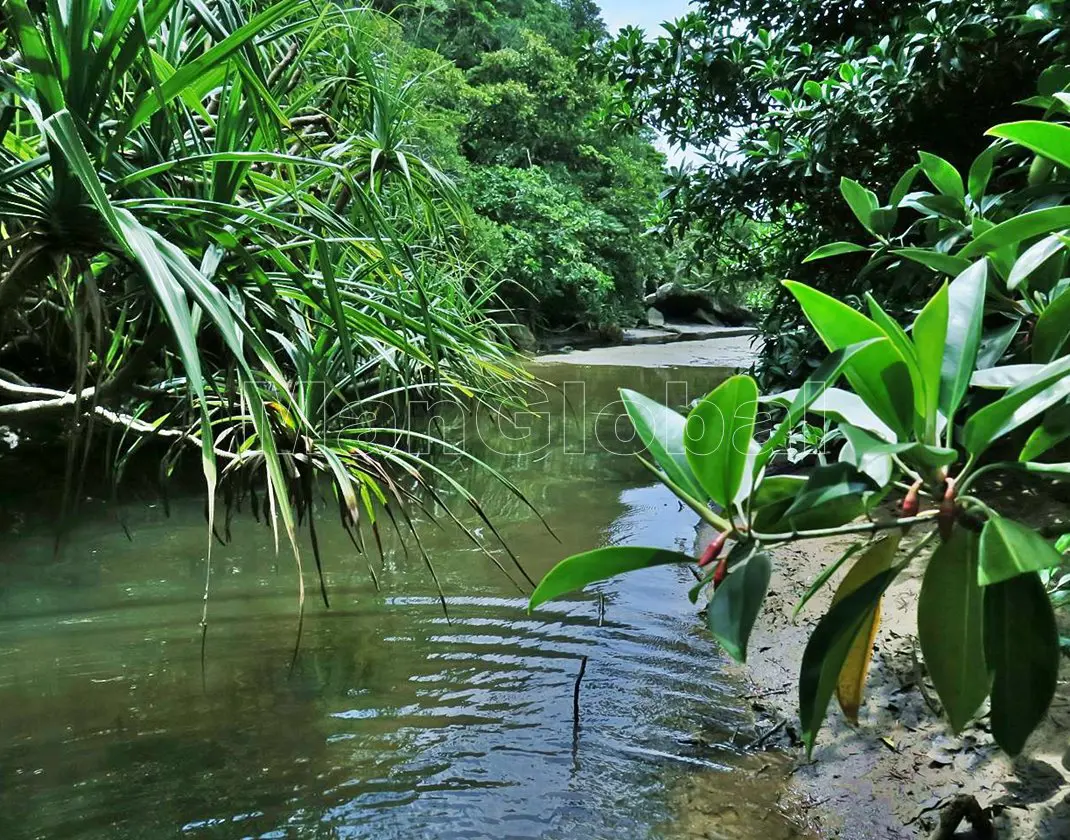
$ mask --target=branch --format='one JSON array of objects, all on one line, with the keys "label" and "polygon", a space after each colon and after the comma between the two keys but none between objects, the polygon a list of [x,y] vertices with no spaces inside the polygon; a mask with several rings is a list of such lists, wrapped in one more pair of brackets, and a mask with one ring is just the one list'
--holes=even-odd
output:
[{"label": "branch", "polygon": [[795,531],[777,534],[763,534],[751,531],[750,536],[764,543],[779,543],[851,534],[872,534],[896,528],[906,528],[934,520],[940,514],[940,510],[931,510],[912,517],[893,520],[878,521],[805,531]]},{"label": "branch", "polygon": [[7,375],[9,379],[0,379],[0,394],[8,394],[24,401],[0,406],[0,420],[15,422],[37,419],[42,414],[54,413],[73,406],[80,400],[100,402],[115,396],[127,390],[138,376],[148,365],[164,345],[168,332],[163,324],[156,326],[113,377],[102,385],[85,388],[78,394],[37,386],[29,385],[9,372],[0,370],[0,375]]}]

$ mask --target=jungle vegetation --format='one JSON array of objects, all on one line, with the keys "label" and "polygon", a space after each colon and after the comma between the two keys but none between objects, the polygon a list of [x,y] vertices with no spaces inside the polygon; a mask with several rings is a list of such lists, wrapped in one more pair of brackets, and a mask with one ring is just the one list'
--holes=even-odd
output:
[{"label": "jungle vegetation", "polygon": [[[766,327],[765,383],[802,380],[798,389],[763,394],[754,375],[733,376],[694,405],[686,416],[630,390],[621,394],[636,432],[649,451],[648,469],[717,533],[697,563],[702,572],[690,599],[704,598],[708,628],[728,654],[743,662],[777,559],[770,547],[838,535],[858,539],[811,583],[795,614],[831,581],[836,593],[809,636],[798,678],[799,714],[807,752],[813,750],[833,695],[850,721],[858,717],[885,592],[909,568],[923,579],[916,607],[918,641],[943,711],[956,733],[982,713],[997,745],[1016,756],[1046,717],[1060,674],[1060,623],[1054,609],[1067,603],[1069,537],[1065,525],[1014,511],[1000,488],[1008,475],[1047,492],[1070,476],[1070,204],[1070,78],[1063,3],[994,2],[897,3],[894,15],[879,3],[705,3],[653,43],[625,31],[599,54],[615,79],[619,120],[650,119],[681,140],[709,147],[707,165],[678,177],[663,228],[719,262],[737,259],[740,231],[777,229],[779,246],[757,251],[758,269],[787,277]],[[696,561],[682,552],[613,545],[567,558],[545,577],[530,600],[532,607],[585,584],[643,567]],[[774,462],[811,416],[826,424],[818,456],[785,472]]]}]

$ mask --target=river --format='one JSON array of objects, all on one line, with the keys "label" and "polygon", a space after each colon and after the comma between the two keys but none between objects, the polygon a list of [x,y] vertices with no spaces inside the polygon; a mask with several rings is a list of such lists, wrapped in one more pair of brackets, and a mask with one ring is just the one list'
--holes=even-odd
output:
[{"label": "river", "polygon": [[[701,617],[684,595],[694,581],[687,568],[663,568],[634,574],[527,613],[524,593],[456,528],[416,515],[418,531],[448,599],[448,620],[422,555],[387,533],[384,555],[358,556],[324,504],[318,527],[331,608],[322,606],[312,577],[299,655],[290,669],[296,626],[295,572],[288,552],[276,556],[271,531],[248,516],[236,518],[230,545],[216,548],[204,663],[199,628],[205,569],[203,502],[194,495],[172,499],[169,516],[151,493],[117,503],[88,499],[57,553],[49,514],[39,503],[10,506],[10,498],[38,498],[10,486],[0,558],[0,836],[5,838],[306,837],[371,838],[789,838],[806,836],[781,800],[784,765],[775,755],[746,753],[756,725],[743,681],[703,630]],[[553,535],[495,480],[456,458],[441,462],[477,494],[528,574],[535,580],[563,556],[602,544],[638,543],[692,550],[696,521],[626,453],[637,450],[614,396],[622,384],[681,406],[723,379],[724,370],[543,365],[538,374],[558,386],[514,425],[470,424],[463,434],[469,448],[516,483],[545,517]],[[477,535],[517,582],[520,575],[484,526]],[[573,694],[581,659],[586,656],[578,725],[574,725]]]}]

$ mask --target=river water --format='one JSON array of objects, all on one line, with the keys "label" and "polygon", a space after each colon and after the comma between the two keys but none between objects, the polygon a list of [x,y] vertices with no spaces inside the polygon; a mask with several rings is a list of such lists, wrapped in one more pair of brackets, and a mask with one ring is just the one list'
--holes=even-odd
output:
[{"label": "river water", "polygon": [[[417,515],[417,528],[449,601],[448,621],[423,558],[387,537],[384,556],[359,557],[325,506],[318,527],[331,605],[324,609],[312,578],[299,655],[291,671],[296,605],[294,564],[287,552],[276,556],[270,531],[249,517],[235,520],[231,545],[216,548],[204,663],[199,628],[205,569],[203,502],[194,496],[172,500],[169,517],[151,494],[117,503],[87,500],[57,554],[50,520],[32,487],[7,487],[0,549],[0,838],[310,837],[367,838],[808,838],[780,802],[783,760],[742,750],[757,731],[743,682],[709,638],[685,593],[694,582],[689,570],[665,568],[632,574],[527,614],[525,595],[458,530]],[[553,527],[553,536],[507,490],[459,459],[440,461],[479,497],[529,575],[536,579],[569,553],[605,544],[637,543],[693,550],[696,521],[639,466],[614,394],[621,384],[682,406],[723,379],[721,370],[540,367],[537,373],[560,386],[515,425],[471,424],[463,436],[469,448],[514,481]],[[485,527],[477,533],[516,580],[521,578]],[[589,660],[580,688],[580,719],[574,727],[573,692],[583,656]]]}]

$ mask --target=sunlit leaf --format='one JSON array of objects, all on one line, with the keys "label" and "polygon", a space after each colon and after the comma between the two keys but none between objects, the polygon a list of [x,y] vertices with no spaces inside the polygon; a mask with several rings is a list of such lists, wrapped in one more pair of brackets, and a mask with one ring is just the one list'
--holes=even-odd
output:
[{"label": "sunlit leaf", "polygon": [[971,260],[1009,245],[1016,245],[1026,240],[1070,227],[1070,207],[1060,206],[1023,213],[997,225],[976,238],[958,252],[959,257]]},{"label": "sunlit leaf", "polygon": [[948,291],[948,323],[941,372],[939,408],[949,420],[953,418],[967,391],[976,364],[982,333],[987,282],[987,260],[980,260],[960,274],[950,285]]},{"label": "sunlit leaf", "polygon": [[966,270],[969,266],[969,261],[960,257],[929,249],[917,248],[904,248],[893,251],[894,255],[902,257],[930,268],[938,272],[952,276],[956,276]]},{"label": "sunlit leaf", "polygon": [[879,207],[879,202],[875,194],[850,178],[842,177],[840,184],[841,193],[859,222],[868,230],[877,234],[872,224],[872,213]]},{"label": "sunlit leaf", "polygon": [[1032,376],[1009,390],[1001,399],[973,414],[965,425],[963,439],[968,452],[976,456],[984,452],[993,441],[1009,433],[1070,396],[1070,356],[1045,366]]},{"label": "sunlit leaf", "polygon": [[545,575],[531,596],[529,602],[529,610],[564,594],[580,590],[588,584],[608,579],[631,571],[663,565],[686,563],[694,563],[694,558],[674,551],[652,548],[617,546],[598,549],[569,557],[559,563]]},{"label": "sunlit leaf", "polygon": [[704,499],[706,495],[698,483],[688,462],[684,446],[686,419],[675,411],[632,390],[622,388],[619,394],[640,439],[651,453],[659,467],[678,485],[695,498]]},{"label": "sunlit leaf", "polygon": [[[877,415],[898,434],[904,434],[912,423],[913,411],[913,387],[906,364],[899,352],[890,343],[880,351],[867,354],[864,365],[853,362],[847,365],[844,372],[856,392]],[[863,314],[832,297],[800,283],[785,281],[785,285],[800,303],[806,316],[828,348],[833,351],[867,340],[886,337],[884,331]]]},{"label": "sunlit leaf", "polygon": [[1032,352],[1034,361],[1042,364],[1053,361],[1066,353],[1070,347],[1070,294],[1062,294],[1046,307],[1038,319],[1034,327]]},{"label": "sunlit leaf", "polygon": [[1033,432],[1027,440],[1019,456],[1019,461],[1032,461],[1044,454],[1070,437],[1070,398],[1061,404],[1050,409],[1045,415],[1041,424]]},{"label": "sunlit leaf", "polygon": [[749,376],[736,376],[728,379],[702,400],[690,413],[686,422],[684,442],[687,460],[698,482],[711,498],[727,510],[735,500],[741,486],[753,436],[758,404],[758,392],[756,382]]},{"label": "sunlit leaf", "polygon": [[1032,120],[1000,124],[988,130],[985,134],[1010,140],[1041,155],[1066,168],[1070,168],[1070,127],[1056,123]]},{"label": "sunlit leaf", "polygon": [[842,241],[821,246],[809,254],[802,262],[806,263],[837,256],[845,254],[862,252],[869,250],[861,246],[850,242]]},{"label": "sunlit leaf", "polygon": [[925,420],[924,439],[931,444],[936,442],[937,417],[941,387],[943,358],[947,341],[948,315],[949,308],[948,287],[946,282],[926,305],[913,324],[913,338],[917,351],[918,364],[924,387],[925,400],[922,415]]},{"label": "sunlit leaf", "polygon": [[919,152],[922,170],[940,193],[960,203],[965,199],[965,190],[961,176],[958,172],[949,162],[938,156],[925,152]]},{"label": "sunlit leaf", "polygon": [[791,432],[801,421],[808,411],[819,410],[826,392],[839,380],[847,365],[852,363],[865,364],[865,352],[883,353],[874,344],[882,343],[882,339],[872,339],[832,351],[799,389],[792,392],[789,400],[784,394],[778,402],[787,406],[787,414],[762,446],[755,463],[755,472],[764,467],[777,449],[787,440]]}]

